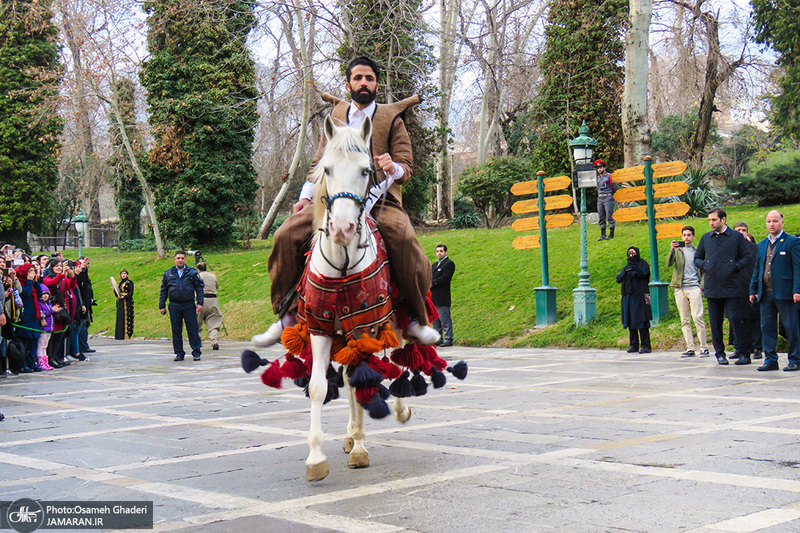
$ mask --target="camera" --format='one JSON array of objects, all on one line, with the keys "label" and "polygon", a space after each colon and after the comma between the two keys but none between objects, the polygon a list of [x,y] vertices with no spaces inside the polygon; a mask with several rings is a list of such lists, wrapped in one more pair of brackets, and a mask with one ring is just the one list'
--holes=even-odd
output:
[{"label": "camera", "polygon": [[185,253],[187,253],[187,255],[193,256],[197,258],[201,257],[202,255],[200,251],[201,250],[189,250]]}]

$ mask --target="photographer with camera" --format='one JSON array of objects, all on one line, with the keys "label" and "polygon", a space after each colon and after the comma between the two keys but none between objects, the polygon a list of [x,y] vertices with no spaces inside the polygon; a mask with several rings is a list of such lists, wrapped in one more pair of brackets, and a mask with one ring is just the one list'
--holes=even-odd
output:
[{"label": "photographer with camera", "polygon": [[219,288],[219,284],[216,275],[208,271],[207,264],[203,261],[197,262],[197,269],[204,284],[204,298],[203,309],[199,312],[197,317],[198,323],[198,329],[204,323],[208,332],[209,339],[212,345],[213,350],[219,350],[219,330],[223,323],[223,319],[217,295]]},{"label": "photographer with camera", "polygon": [[708,358],[709,354],[702,296],[703,274],[699,272],[694,263],[695,250],[693,243],[695,236],[695,229],[691,226],[683,226],[681,236],[682,241],[672,241],[666,263],[667,267],[674,267],[670,285],[674,290],[675,299],[681,320],[681,326],[686,345],[686,351],[682,353],[681,357],[693,357],[697,354],[691,326],[690,319],[694,321],[700,346],[699,356]]}]

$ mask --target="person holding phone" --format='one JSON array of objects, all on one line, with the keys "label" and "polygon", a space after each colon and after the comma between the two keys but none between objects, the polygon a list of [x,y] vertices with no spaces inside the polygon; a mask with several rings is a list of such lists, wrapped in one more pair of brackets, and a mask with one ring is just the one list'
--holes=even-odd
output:
[{"label": "person holding phone", "polygon": [[[675,299],[681,320],[681,326],[687,350],[680,355],[683,357],[694,357],[696,354],[702,357],[709,357],[706,326],[704,319],[704,309],[702,297],[703,275],[699,272],[694,263],[695,250],[693,243],[695,236],[695,229],[691,226],[683,226],[681,234],[681,241],[672,241],[667,259],[667,267],[674,267],[670,285],[674,290]],[[700,346],[699,354],[696,350],[690,319],[694,321]]]}]

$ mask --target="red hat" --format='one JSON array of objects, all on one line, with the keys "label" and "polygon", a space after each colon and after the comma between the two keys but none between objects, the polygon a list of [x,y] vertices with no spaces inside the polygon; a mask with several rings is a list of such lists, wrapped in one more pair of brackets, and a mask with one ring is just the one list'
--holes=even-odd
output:
[{"label": "red hat", "polygon": [[605,162],[603,160],[599,160],[599,159],[594,162],[594,167],[596,168],[601,166],[605,167],[607,166]]},{"label": "red hat", "polygon": [[32,263],[25,263],[18,266],[14,268],[14,269],[17,274],[19,280],[25,285],[24,281],[28,279],[27,278],[29,271],[32,267]]}]

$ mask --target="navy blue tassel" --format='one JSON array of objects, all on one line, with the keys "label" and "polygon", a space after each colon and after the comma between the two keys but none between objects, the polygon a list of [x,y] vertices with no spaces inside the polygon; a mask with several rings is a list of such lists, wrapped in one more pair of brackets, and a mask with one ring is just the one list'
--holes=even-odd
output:
[{"label": "navy blue tassel", "polygon": [[418,370],[414,370],[414,375],[411,379],[411,385],[413,388],[416,396],[424,396],[427,392],[428,385],[424,377],[420,374]]},{"label": "navy blue tassel", "polygon": [[297,385],[297,386],[302,388],[306,388],[309,382],[309,380],[308,376],[304,376],[296,379],[292,381]]},{"label": "navy blue tassel", "polygon": [[348,368],[348,373],[350,386],[357,389],[364,388],[377,387],[384,378],[384,376],[370,367],[365,361],[361,361],[357,367],[352,372],[352,374]]},{"label": "navy blue tassel", "polygon": [[435,389],[441,388],[445,385],[447,380],[445,375],[440,371],[434,368],[432,371],[431,380]]},{"label": "navy blue tassel", "polygon": [[397,398],[404,398],[414,396],[414,390],[409,380],[409,371],[404,371],[399,378],[393,381],[389,388],[390,393]]},{"label": "navy blue tassel", "polygon": [[241,363],[242,367],[246,373],[250,373],[255,370],[261,366],[265,366],[270,363],[268,360],[261,358],[258,354],[251,350],[244,350],[241,355]]},{"label": "navy blue tassel", "polygon": [[325,400],[324,400],[323,404],[326,404],[331,401],[339,398],[339,389],[334,381],[327,381],[328,388]]},{"label": "navy blue tassel", "polygon": [[391,395],[391,394],[388,388],[381,384],[379,384],[377,388],[378,389],[378,393],[382,399],[387,400]]},{"label": "navy blue tassel", "polygon": [[335,380],[337,373],[336,369],[334,368],[332,364],[329,364],[326,374],[326,378],[328,381]]},{"label": "navy blue tassel", "polygon": [[382,419],[389,415],[391,411],[389,406],[385,400],[381,398],[378,392],[376,392],[371,402],[366,407],[370,417],[374,419]]},{"label": "navy blue tassel", "polygon": [[467,363],[462,360],[458,363],[452,367],[448,367],[447,370],[453,374],[457,379],[462,380],[467,376],[468,368]]},{"label": "navy blue tassel", "polygon": [[343,375],[344,369],[344,365],[341,365],[338,370],[336,377],[336,383],[337,387],[341,388],[344,387],[344,380]]}]

